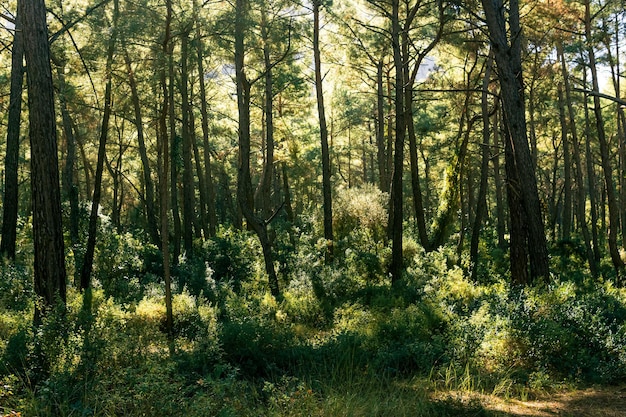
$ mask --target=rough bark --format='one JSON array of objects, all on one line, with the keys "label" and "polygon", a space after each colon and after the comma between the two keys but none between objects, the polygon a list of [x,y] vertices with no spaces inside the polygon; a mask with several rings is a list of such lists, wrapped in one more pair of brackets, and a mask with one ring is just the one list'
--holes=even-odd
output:
[{"label": "rough bark", "polygon": [[46,8],[43,0],[20,0],[19,5],[24,37],[24,55],[28,69],[27,78],[29,114],[29,132],[31,151],[31,187],[33,218],[34,264],[34,287],[36,295],[41,298],[43,304],[36,303],[34,322],[39,324],[45,313],[59,302],[64,308],[66,299],[66,275],[61,210],[56,128],[52,75],[46,18]]},{"label": "rough bark", "polygon": [[[515,176],[509,178],[518,180],[523,211],[511,210],[511,215],[523,215],[522,223],[528,228],[527,246],[528,256],[525,260],[530,261],[530,278],[549,278],[549,266],[547,245],[535,173],[527,137],[523,91],[521,56],[521,31],[519,17],[519,5],[517,0],[509,1],[508,25],[510,29],[510,35],[506,31],[506,20],[504,16],[504,6],[501,0],[482,0],[499,77],[505,122],[508,134],[505,139],[510,140],[513,154],[507,161],[507,165],[514,164],[506,168],[507,172]],[[512,277],[513,281],[521,282],[525,280],[523,276]],[[519,272],[521,268],[515,268],[511,274]],[[524,239],[514,239],[522,244]],[[511,227],[512,234],[518,230]]]},{"label": "rough bark", "polygon": [[9,102],[6,149],[5,160],[5,183],[3,201],[2,233],[0,247],[0,254],[11,260],[15,260],[16,248],[16,236],[18,213],[18,173],[22,99],[22,94],[24,73],[23,62],[24,48],[20,6],[18,1],[18,9],[16,15],[12,54],[10,95]]}]

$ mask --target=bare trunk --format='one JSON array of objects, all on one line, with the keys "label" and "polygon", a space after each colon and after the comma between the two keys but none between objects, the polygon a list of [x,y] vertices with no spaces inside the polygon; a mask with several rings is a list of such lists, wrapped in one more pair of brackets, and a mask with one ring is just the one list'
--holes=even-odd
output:
[{"label": "bare trunk", "polygon": [[5,183],[3,201],[2,235],[0,246],[0,254],[11,260],[15,260],[16,248],[16,234],[18,215],[18,173],[22,99],[22,92],[24,72],[23,62],[24,48],[22,26],[22,15],[19,1],[18,3],[12,52],[11,81],[9,104],[5,161]]},{"label": "bare trunk", "polygon": [[321,0],[313,0],[314,26],[313,51],[314,55],[316,93],[320,132],[320,137],[322,157],[322,181],[324,220],[324,237],[326,240],[326,262],[330,263],[333,259],[334,246],[333,242],[332,211],[331,176],[330,155],[328,141],[328,132],[326,122],[323,91],[322,84],[321,61],[319,42],[320,22],[320,14]]},{"label": "bare trunk", "polygon": [[101,197],[101,188],[105,157],[110,118],[112,111],[112,70],[113,60],[117,35],[117,24],[119,13],[119,4],[118,0],[114,0],[113,23],[113,29],[107,50],[107,57],[105,73],[106,78],[103,116],[101,124],[98,153],[91,210],[88,229],[88,239],[85,254],[81,271],[81,289],[88,289],[91,285],[91,276],[96,240],[98,217],[98,213]]}]

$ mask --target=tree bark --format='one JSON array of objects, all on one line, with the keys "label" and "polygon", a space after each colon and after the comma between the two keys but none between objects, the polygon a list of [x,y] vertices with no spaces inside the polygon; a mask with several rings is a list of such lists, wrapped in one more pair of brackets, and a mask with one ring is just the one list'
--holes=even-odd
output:
[{"label": "tree bark", "polygon": [[401,27],[399,19],[399,0],[392,0],[391,31],[391,38],[395,69],[395,94],[394,98],[395,112],[395,134],[394,147],[393,170],[391,190],[391,209],[393,214],[391,223],[392,257],[390,268],[392,285],[396,285],[401,281],[403,268],[403,189],[404,143],[406,124],[404,101],[404,68],[400,41],[401,33]]},{"label": "tree bark", "polygon": [[195,217],[195,202],[194,179],[192,159],[192,144],[193,138],[190,129],[191,105],[190,107],[188,88],[188,50],[189,32],[186,28],[181,35],[181,80],[180,87],[182,106],[182,149],[183,171],[183,237],[184,249],[188,258],[193,258],[193,228]]},{"label": "tree bark", "polygon": [[95,249],[97,229],[98,213],[101,197],[101,188],[103,172],[110,118],[112,111],[112,70],[113,60],[117,35],[117,25],[119,14],[119,0],[114,0],[113,23],[113,29],[107,49],[107,56],[105,72],[105,91],[103,115],[101,126],[97,161],[92,202],[88,228],[88,240],[81,270],[81,289],[85,290],[91,287],[91,275]]},{"label": "tree bark", "polygon": [[18,2],[18,7],[16,15],[12,53],[11,78],[7,133],[7,141],[5,159],[5,184],[3,202],[2,236],[0,246],[0,254],[11,260],[15,260],[16,250],[16,236],[18,213],[18,178],[19,150],[21,119],[22,93],[24,73],[23,62],[24,51],[22,26],[20,6]]},{"label": "tree bark", "polygon": [[250,84],[245,73],[245,52],[244,35],[246,26],[245,22],[248,6],[248,0],[236,0],[235,19],[235,64],[237,91],[239,135],[239,162],[237,195],[240,208],[250,228],[256,233],[262,247],[266,271],[268,275],[270,291],[275,298],[280,298],[280,291],[278,279],[275,271],[273,255],[271,245],[267,231],[267,223],[256,218],[254,211],[254,198],[251,180],[250,163]]},{"label": "tree bark", "polygon": [[591,274],[594,278],[598,276],[598,268],[591,244],[591,239],[586,217],[586,200],[583,176],[583,165],[581,159],[581,152],[580,145],[576,128],[576,118],[571,96],[571,89],[569,81],[569,77],[562,44],[557,44],[557,54],[560,58],[561,70],[565,93],[565,101],[567,104],[569,120],[569,130],[572,138],[572,142],[574,149],[574,157],[576,181],[577,201],[576,205],[577,215],[585,243],[586,254]]},{"label": "tree bark", "polygon": [[34,322],[39,325],[43,317],[51,308],[59,303],[64,309],[66,300],[66,274],[62,225],[56,128],[52,76],[46,19],[46,7],[43,0],[18,0],[24,36],[24,54],[28,71],[27,76],[29,115],[29,131],[31,150],[31,187],[33,218],[34,264],[34,287],[36,295],[41,298],[44,304],[36,303]]},{"label": "tree bark", "polygon": [[[593,99],[597,135],[600,146],[601,160],[604,176],[609,219],[608,232],[608,242],[611,259],[614,267],[620,275],[625,265],[619,254],[619,249],[617,243],[617,236],[619,225],[619,211],[613,178],[613,172],[610,159],[608,144],[604,127],[604,122],[600,97],[594,94]],[[588,64],[591,71],[592,81],[592,91],[600,92],[599,85],[594,48],[591,44],[592,39],[591,26],[590,1],[585,0],[585,34],[587,45]]]},{"label": "tree bark", "polygon": [[471,276],[473,281],[477,280],[478,265],[479,243],[483,220],[487,211],[487,203],[486,198],[487,194],[488,180],[489,160],[491,155],[490,150],[490,132],[488,90],[491,76],[493,61],[493,56],[490,51],[487,61],[483,80],[481,100],[482,128],[482,134],[483,142],[481,145],[481,169],[479,190],[477,199],[476,212],[472,228],[472,233],[470,245],[470,254]]},{"label": "tree bark", "polygon": [[159,246],[161,242],[158,230],[158,225],[155,206],[155,196],[154,183],[152,179],[152,171],[151,169],[144,137],[142,111],[137,86],[128,52],[125,48],[124,56],[128,77],[128,81],[131,91],[131,99],[133,106],[137,136],[138,148],[142,164],[143,180],[145,192],[145,196],[143,199],[146,210],[146,222],[149,235],[153,244]]},{"label": "tree bark", "polygon": [[200,96],[203,139],[203,152],[205,169],[204,172],[205,178],[207,214],[208,219],[208,236],[215,236],[216,232],[215,190],[212,174],[212,160],[209,141],[209,120],[206,96],[206,91],[205,76],[203,60],[203,43],[200,34],[200,24],[197,20],[196,25],[197,57],[197,64],[199,79]]},{"label": "tree bark", "polygon": [[[173,314],[171,284],[170,257],[169,248],[169,196],[168,175],[170,159],[168,129],[167,122],[170,115],[170,106],[171,102],[170,93],[172,86],[168,86],[168,70],[171,75],[171,68],[166,71],[166,63],[170,63],[173,50],[171,39],[172,0],[166,0],[166,17],[164,34],[162,42],[162,52],[159,79],[163,101],[159,118],[160,145],[162,158],[162,165],[160,169],[160,182],[159,186],[160,200],[160,213],[161,251],[163,259],[163,275],[165,286],[166,324],[166,329],[169,340],[173,340]],[[170,83],[172,83],[172,77],[169,77]]]},{"label": "tree bark", "polygon": [[332,221],[331,167],[330,164],[330,154],[328,142],[328,131],[326,121],[322,81],[320,47],[319,42],[320,28],[320,9],[322,5],[322,0],[313,0],[314,27],[313,48],[315,72],[315,80],[318,114],[319,120],[322,161],[322,181],[324,224],[324,237],[326,240],[326,249],[325,258],[327,263],[332,262],[334,255],[334,241]]},{"label": "tree bark", "polygon": [[[507,165],[514,164],[506,169],[513,176],[509,179],[519,179],[519,189],[523,211],[511,209],[511,215],[524,215],[521,221],[528,229],[527,250],[530,263],[530,278],[549,278],[549,266],[547,244],[535,174],[527,137],[523,91],[521,56],[521,31],[519,19],[519,7],[518,0],[510,0],[509,5],[509,16],[508,21],[511,34],[507,37],[503,5],[501,0],[482,0],[498,72],[508,135],[505,139],[510,141],[513,154],[507,161]],[[526,278],[513,276],[513,282],[523,282]],[[525,239],[521,236],[517,240],[521,244]],[[512,273],[518,273],[521,268],[515,268]],[[511,227],[512,235],[518,229]]]}]

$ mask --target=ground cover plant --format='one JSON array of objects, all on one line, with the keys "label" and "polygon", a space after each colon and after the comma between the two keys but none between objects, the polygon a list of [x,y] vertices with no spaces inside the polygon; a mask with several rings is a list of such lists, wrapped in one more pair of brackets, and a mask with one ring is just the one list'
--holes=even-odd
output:
[{"label": "ground cover plant", "polygon": [[[205,247],[207,263],[202,268],[182,263],[173,301],[173,338],[166,337],[163,285],[144,264],[131,267],[127,260],[136,249],[127,245],[117,254],[122,264],[98,263],[98,275],[106,282],[123,279],[141,288],[129,295],[128,286],[96,284],[91,293],[91,311],[84,311],[85,295],[70,287],[66,312],[49,315],[36,335],[30,323],[33,311],[32,299],[22,295],[32,293],[28,270],[6,265],[2,273],[1,379],[0,413],[43,416],[106,415],[325,416],[423,416],[510,415],[492,399],[525,400],[594,384],[613,386],[626,380],[626,292],[609,281],[603,283],[564,274],[530,287],[512,287],[505,275],[474,283],[462,268],[449,262],[452,247],[427,254],[407,244],[407,273],[401,287],[392,288],[370,258],[345,251],[337,265],[329,268],[316,253],[316,243],[302,237],[299,256],[290,260],[289,275],[283,280],[284,296],[278,301],[266,290],[260,267],[247,258],[233,258],[232,271],[246,271],[237,276],[217,275],[209,265],[221,256],[232,256],[231,245],[236,243],[257,254],[261,249],[247,232],[237,232],[239,237],[221,237]],[[386,252],[377,250],[369,235],[356,230],[350,239],[359,239],[376,264],[388,262]],[[47,370],[42,370],[37,355],[50,358]],[[111,240],[103,239],[100,249],[111,252]]]}]

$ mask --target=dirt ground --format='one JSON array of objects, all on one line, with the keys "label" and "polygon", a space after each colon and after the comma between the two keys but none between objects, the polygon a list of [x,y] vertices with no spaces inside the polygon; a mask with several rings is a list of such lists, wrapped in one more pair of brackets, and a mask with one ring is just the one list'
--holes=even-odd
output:
[{"label": "dirt ground", "polygon": [[485,408],[491,411],[501,412],[514,417],[552,417],[556,416],[569,417],[626,417],[626,386],[620,387],[611,387],[591,388],[543,396],[535,401],[504,400],[492,397],[484,398],[482,402]]}]

